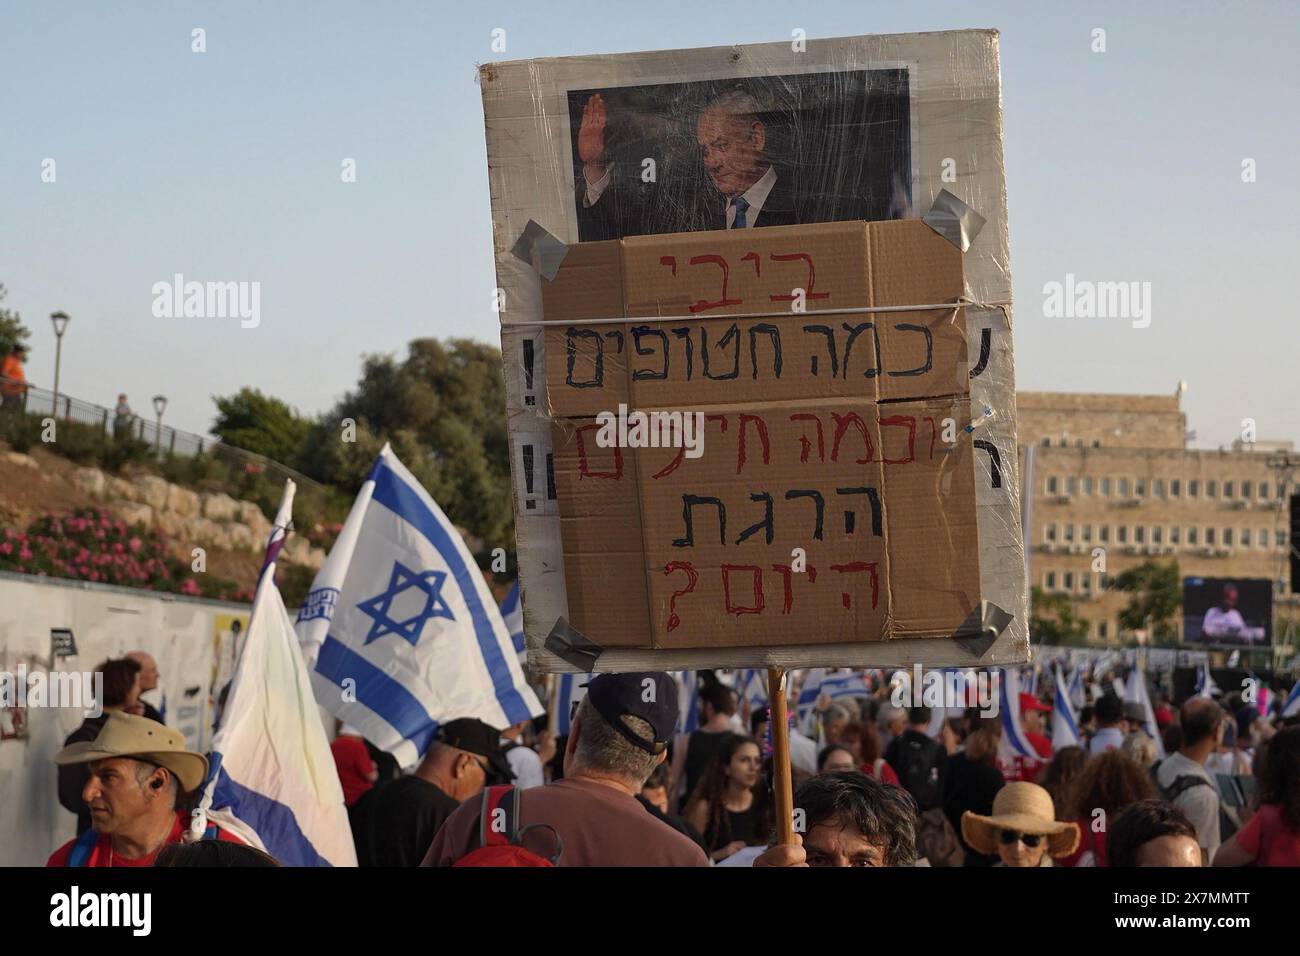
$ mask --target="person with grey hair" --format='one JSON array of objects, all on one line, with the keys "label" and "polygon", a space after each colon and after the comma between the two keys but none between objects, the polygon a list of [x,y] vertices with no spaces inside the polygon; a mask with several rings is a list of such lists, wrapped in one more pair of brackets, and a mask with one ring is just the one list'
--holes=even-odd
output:
[{"label": "person with grey hair", "polygon": [[[715,230],[798,224],[790,173],[773,162],[763,107],[749,91],[732,87],[711,98],[696,116],[695,136],[700,152],[700,162],[713,192],[706,197],[703,211],[694,227]],[[578,158],[582,168],[578,183],[577,207],[584,240],[617,238],[644,233],[644,197],[638,199],[635,188],[618,186],[616,164],[608,146],[609,107],[602,92],[593,93],[583,106],[577,143]],[[692,211],[680,210],[684,217]],[[684,227],[667,231],[684,231]]]},{"label": "person with grey hair", "polygon": [[[650,813],[636,798],[652,771],[664,762],[678,716],[678,693],[675,681],[663,671],[596,675],[586,686],[587,691],[573,719],[564,754],[564,778],[551,784],[518,792],[517,828],[528,849],[560,866],[706,866],[709,862],[697,844]],[[451,866],[480,847],[483,801],[470,800],[453,813],[439,831],[423,861],[422,866]],[[547,847],[533,846],[530,839],[550,833]]]},{"label": "person with grey hair", "polygon": [[879,708],[877,718],[881,734],[881,743],[886,753],[895,738],[901,737],[908,725],[907,711],[890,703],[886,703]]}]

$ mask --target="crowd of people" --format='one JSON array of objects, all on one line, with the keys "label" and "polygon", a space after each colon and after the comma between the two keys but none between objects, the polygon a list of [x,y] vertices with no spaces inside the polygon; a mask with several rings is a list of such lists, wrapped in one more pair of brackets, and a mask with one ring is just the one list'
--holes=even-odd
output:
[{"label": "crowd of people", "polygon": [[[699,672],[697,730],[679,734],[678,685],[663,672],[593,676],[564,736],[549,731],[546,718],[500,730],[469,716],[445,722],[418,765],[408,773],[351,727],[337,725],[332,747],[360,866],[535,865],[716,866],[1300,866],[1300,720],[1269,720],[1243,698],[1190,697],[1176,706],[1158,694],[1153,708],[1163,747],[1145,732],[1145,711],[1128,707],[1111,691],[1099,692],[1080,712],[1081,743],[1056,750],[1042,730],[1051,707],[1030,693],[1018,699],[1020,727],[1038,755],[1007,757],[1002,720],[972,708],[933,713],[928,707],[896,708],[883,681],[860,696],[823,697],[788,729],[795,809],[793,842],[778,842],[769,710],[748,704],[713,672]],[[158,685],[158,666],[148,654],[135,653],[103,664],[103,715],[85,720],[56,757],[60,803],[77,818],[77,836],[52,854],[49,866],[267,866],[277,861],[217,826],[191,834],[190,810],[210,765],[139,696]]]}]

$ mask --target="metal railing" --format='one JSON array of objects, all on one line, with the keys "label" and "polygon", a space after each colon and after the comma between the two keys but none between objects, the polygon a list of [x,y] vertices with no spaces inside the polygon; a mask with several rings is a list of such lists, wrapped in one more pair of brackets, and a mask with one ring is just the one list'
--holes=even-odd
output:
[{"label": "metal railing", "polygon": [[29,385],[26,391],[24,410],[26,415],[66,422],[74,422],[100,429],[107,438],[134,439],[154,448],[159,457],[172,456],[190,458],[207,454],[231,464],[248,474],[265,474],[280,480],[291,478],[302,487],[323,488],[320,483],[287,466],[259,454],[224,443],[220,439],[179,430],[137,414],[120,416],[112,409],[60,393],[57,397],[57,409],[54,392]]}]

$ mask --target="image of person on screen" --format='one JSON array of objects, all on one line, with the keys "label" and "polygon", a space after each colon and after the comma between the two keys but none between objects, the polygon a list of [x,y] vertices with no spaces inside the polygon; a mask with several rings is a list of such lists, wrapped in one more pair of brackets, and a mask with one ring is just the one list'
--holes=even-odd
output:
[{"label": "image of person on screen", "polygon": [[[699,112],[694,126],[700,159],[709,187],[701,191],[703,208],[698,211],[682,208],[680,220],[669,231],[696,229],[735,229],[799,223],[789,174],[767,156],[768,131],[757,100],[744,90],[731,89],[715,97]],[[646,212],[630,191],[616,188],[617,171],[607,152],[608,107],[600,93],[594,93],[584,105],[578,140],[578,156],[582,166],[578,212],[584,236],[612,238],[641,233]]]},{"label": "image of person on screen", "polygon": [[1207,610],[1203,619],[1202,630],[1205,636],[1219,638],[1244,636],[1247,631],[1246,624],[1236,606],[1239,598],[1238,589],[1234,584],[1226,583],[1223,587],[1220,605]]}]

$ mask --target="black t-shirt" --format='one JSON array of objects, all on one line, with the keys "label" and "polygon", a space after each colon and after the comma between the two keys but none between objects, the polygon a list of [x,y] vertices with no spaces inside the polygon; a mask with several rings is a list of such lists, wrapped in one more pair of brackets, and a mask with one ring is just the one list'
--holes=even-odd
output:
[{"label": "black t-shirt", "polygon": [[1005,784],[1004,776],[995,766],[970,760],[963,751],[948,759],[943,784],[943,810],[966,851],[965,867],[991,867],[999,857],[977,854],[968,846],[962,836],[961,817],[968,810],[980,815],[991,816],[994,797]]},{"label": "black t-shirt", "polygon": [[711,818],[703,834],[705,850],[709,852],[720,849],[733,841],[741,841],[748,845],[754,845],[764,842],[767,834],[759,832],[760,818],[760,806],[756,798],[748,810],[738,812],[723,808],[726,822],[722,832],[716,832]]},{"label": "black t-shirt", "polygon": [[433,784],[413,775],[389,782],[378,784],[362,796],[349,810],[359,867],[415,867],[419,865],[439,829],[459,804]]},{"label": "black t-shirt", "polygon": [[685,762],[686,791],[683,797],[683,807],[688,803],[698,783],[703,776],[722,743],[732,732],[728,730],[716,732],[700,730],[696,730],[689,734]]}]

